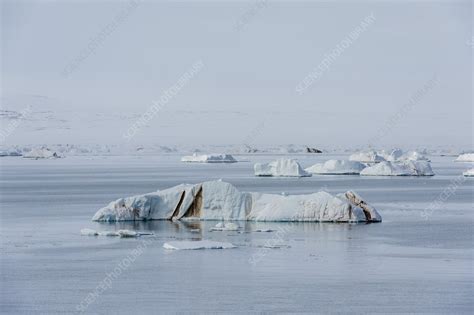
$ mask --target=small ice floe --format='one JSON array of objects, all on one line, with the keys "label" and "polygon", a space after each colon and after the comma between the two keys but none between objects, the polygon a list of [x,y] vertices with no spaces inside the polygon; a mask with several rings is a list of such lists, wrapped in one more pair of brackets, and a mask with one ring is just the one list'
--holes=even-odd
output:
[{"label": "small ice floe", "polygon": [[254,230],[254,232],[273,232],[276,230],[270,229],[258,229]]},{"label": "small ice floe", "polygon": [[463,176],[468,177],[474,177],[474,168],[467,170],[464,172],[463,171]]},{"label": "small ice floe", "polygon": [[226,223],[222,222],[218,222],[214,227],[209,230],[212,231],[238,231],[240,227],[236,224],[231,222]]},{"label": "small ice floe", "polygon": [[287,248],[291,248],[291,246],[286,244],[263,244],[265,245],[257,246],[261,248],[276,249]]},{"label": "small ice floe", "polygon": [[142,235],[152,235],[152,233],[143,232],[139,232],[123,229],[125,230],[109,231],[97,231],[92,229],[86,228],[80,230],[81,235],[88,236],[103,236],[118,237],[125,238],[138,237]]},{"label": "small ice floe", "polygon": [[458,162],[474,162],[474,153],[465,153],[458,156],[455,161]]},{"label": "small ice floe", "polygon": [[23,153],[23,158],[40,159],[50,159],[61,158],[61,157],[58,153],[47,148],[35,148],[30,151],[24,154]]},{"label": "small ice floe", "polygon": [[194,233],[198,233],[202,230],[198,229],[190,229],[190,232]]},{"label": "small ice floe", "polygon": [[372,150],[370,151],[365,151],[357,152],[351,155],[350,154],[349,160],[351,161],[355,161],[365,163],[378,163],[386,160],[384,158],[376,152]]},{"label": "small ice floe", "polygon": [[226,242],[220,242],[205,240],[199,241],[175,241],[164,243],[163,248],[170,250],[191,250],[212,249],[225,249],[236,248],[236,246],[230,243]]},{"label": "small ice floe", "polygon": [[92,229],[86,228],[80,230],[80,234],[86,236],[95,236],[99,235],[98,232]]},{"label": "small ice floe", "polygon": [[329,160],[323,163],[315,164],[311,167],[304,169],[308,172],[313,174],[330,175],[357,175],[367,166],[360,162],[356,161],[334,160]]},{"label": "small ice floe", "polygon": [[282,158],[271,162],[266,164],[262,163],[256,163],[254,166],[254,172],[255,176],[270,176],[293,177],[307,177],[312,175],[305,171],[296,160],[292,159],[286,159]]},{"label": "small ice floe", "polygon": [[432,170],[429,162],[425,161],[415,161],[395,162],[391,162],[385,161],[368,167],[361,171],[360,175],[365,176],[433,176],[434,174]]},{"label": "small ice floe", "polygon": [[6,157],[10,156],[11,157],[15,157],[22,156],[22,154],[20,150],[16,149],[0,149],[0,157]]},{"label": "small ice floe", "polygon": [[182,162],[187,162],[208,163],[234,163],[238,161],[231,155],[229,154],[209,154],[199,155],[196,153],[192,154],[194,155],[188,156],[183,156],[181,159]]}]

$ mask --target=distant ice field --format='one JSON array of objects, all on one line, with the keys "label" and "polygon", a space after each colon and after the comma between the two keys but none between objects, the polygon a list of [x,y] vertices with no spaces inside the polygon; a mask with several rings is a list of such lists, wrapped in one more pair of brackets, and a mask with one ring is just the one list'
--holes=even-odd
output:
[{"label": "distant ice field", "polygon": [[[297,158],[303,168],[332,159],[346,159],[347,156],[320,154],[292,155],[235,155],[236,159],[249,161],[229,164],[191,164],[179,162],[181,155],[68,157],[54,160],[31,160],[15,157],[0,158],[1,278],[0,313],[66,313],[77,312],[82,305],[88,313],[192,312],[409,312],[473,313],[473,258],[474,178],[464,178],[444,202],[434,204],[472,163],[455,163],[453,157],[430,157],[435,177],[366,177],[355,175],[317,175],[301,178],[262,178],[254,176],[252,164],[269,162],[279,157]],[[209,231],[217,222],[176,222],[162,221],[107,223],[92,222],[91,218],[98,209],[118,198],[167,188],[182,183],[196,183],[213,179],[222,179],[235,185],[239,190],[295,194],[311,193],[323,189],[331,193],[340,193],[352,188],[380,211],[384,222],[377,224],[277,223],[238,222],[239,231]],[[237,248],[172,251],[163,248],[163,243],[197,240],[232,243]],[[144,248],[129,266],[89,303],[85,299],[114,269],[140,245]],[[106,231],[125,229],[150,232],[154,235],[129,238],[80,236],[82,228]]]}]

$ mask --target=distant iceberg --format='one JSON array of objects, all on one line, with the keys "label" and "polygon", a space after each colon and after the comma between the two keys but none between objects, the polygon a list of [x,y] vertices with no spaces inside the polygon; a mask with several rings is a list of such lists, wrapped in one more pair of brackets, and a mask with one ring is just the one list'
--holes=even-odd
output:
[{"label": "distant iceberg", "polygon": [[194,155],[188,156],[183,156],[181,159],[182,162],[188,162],[209,163],[234,163],[238,161],[231,155],[229,154],[209,154],[199,155],[196,153],[192,154]]},{"label": "distant iceberg", "polygon": [[23,154],[23,158],[40,159],[50,159],[61,158],[61,157],[58,153],[47,148],[34,148],[28,152]]},{"label": "distant iceberg", "polygon": [[425,161],[415,161],[395,162],[391,162],[385,161],[368,167],[361,171],[360,175],[369,176],[433,176],[434,174],[432,170],[429,162]]},{"label": "distant iceberg", "polygon": [[385,161],[384,157],[378,154],[374,151],[361,151],[350,155],[349,160],[351,161],[355,161],[365,163],[378,163],[384,161]]},{"label": "distant iceberg", "polygon": [[13,156],[13,157],[18,156],[22,156],[22,152],[20,150],[16,149],[0,149],[0,157]]},{"label": "distant iceberg", "polygon": [[256,163],[254,166],[254,172],[255,176],[271,176],[294,177],[304,177],[311,176],[311,174],[305,171],[296,160],[292,159],[286,159],[282,158],[268,163]]},{"label": "distant iceberg", "polygon": [[327,162],[315,164],[310,167],[304,170],[313,174],[336,175],[350,175],[359,174],[367,166],[364,164],[356,161],[334,160],[328,160]]},{"label": "distant iceberg", "polygon": [[474,175],[474,168],[467,170],[464,172],[463,171],[463,176],[468,177],[473,177]]},{"label": "distant iceberg", "polygon": [[[175,220],[212,220],[285,221],[322,222],[378,222],[382,220],[378,212],[357,194],[351,191],[335,196],[323,191],[305,195],[283,195],[241,192],[232,185],[221,181],[210,181],[197,184],[183,184],[161,191],[119,199],[97,211],[91,220],[98,221]],[[226,227],[224,224],[218,227]]]},{"label": "distant iceberg", "polygon": [[474,153],[465,153],[458,156],[455,161],[458,162],[474,162]]}]

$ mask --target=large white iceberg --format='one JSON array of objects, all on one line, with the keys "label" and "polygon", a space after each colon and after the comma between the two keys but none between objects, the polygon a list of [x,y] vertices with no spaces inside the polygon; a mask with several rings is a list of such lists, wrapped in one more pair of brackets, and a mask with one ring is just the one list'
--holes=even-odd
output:
[{"label": "large white iceberg", "polygon": [[391,162],[385,161],[368,167],[361,171],[360,175],[371,176],[433,176],[434,174],[432,170],[429,162],[425,161],[415,161],[395,162]]},{"label": "large white iceberg", "polygon": [[42,159],[48,159],[61,158],[61,157],[58,153],[47,148],[34,148],[28,152],[23,154],[23,158]]},{"label": "large white iceberg", "polygon": [[345,175],[358,174],[367,166],[357,161],[333,160],[328,160],[327,162],[315,164],[311,167],[304,169],[308,172],[314,174],[337,175]]},{"label": "large white iceberg", "polygon": [[464,172],[463,171],[463,176],[468,177],[473,177],[474,175],[474,168],[467,170]]},{"label": "large white iceberg", "polygon": [[282,158],[268,163],[256,163],[254,166],[254,174],[257,176],[272,176],[295,177],[304,177],[311,176],[311,174],[305,171],[296,160],[292,159],[286,159]]},{"label": "large white iceberg", "polygon": [[188,162],[209,163],[234,163],[238,161],[231,155],[229,154],[210,154],[198,155],[197,153],[193,153],[193,155],[189,156],[183,156],[181,159],[182,162]]},{"label": "large white iceberg", "polygon": [[378,154],[374,151],[361,151],[350,155],[349,160],[351,161],[355,161],[365,163],[378,163],[384,161],[385,161],[384,157]]},{"label": "large white iceberg", "polygon": [[455,161],[458,162],[474,162],[474,153],[465,153],[458,156]]},{"label": "large white iceberg", "polygon": [[351,191],[335,196],[323,191],[305,195],[291,195],[287,196],[272,194],[239,192],[232,184],[220,181],[211,181],[197,184],[183,184],[161,191],[119,199],[99,210],[93,217],[94,221],[162,220],[219,220],[284,221],[333,222],[381,222],[381,217],[375,209],[369,205],[356,193]]}]

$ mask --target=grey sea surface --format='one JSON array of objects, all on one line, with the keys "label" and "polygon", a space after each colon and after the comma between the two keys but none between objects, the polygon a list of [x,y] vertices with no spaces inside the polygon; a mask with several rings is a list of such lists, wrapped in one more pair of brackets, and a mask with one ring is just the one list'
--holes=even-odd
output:
[{"label": "grey sea surface", "polygon": [[[272,155],[249,155],[236,157],[248,161],[231,164],[196,164],[180,163],[178,154],[157,156],[124,156],[70,157],[54,160],[31,160],[11,157],[1,158],[0,185],[1,243],[1,288],[0,313],[73,313],[77,312],[127,314],[183,312],[220,313],[277,312],[359,313],[376,312],[473,313],[474,280],[473,267],[473,179],[460,177],[463,171],[473,166],[469,163],[455,163],[452,157],[432,157],[434,177],[315,176],[307,178],[257,178],[253,176],[253,163],[269,161],[280,156]],[[240,231],[209,231],[217,222],[181,222],[159,221],[116,223],[99,223],[90,221],[97,209],[118,198],[163,189],[182,183],[194,183],[216,179],[228,181],[243,191],[296,194],[311,193],[323,189],[333,194],[353,189],[379,210],[384,222],[376,224],[276,223],[237,222]],[[230,242],[238,247],[232,249],[170,251],[163,248],[165,242],[180,240],[206,240]],[[127,229],[154,233],[137,238],[95,237],[79,235],[82,227],[103,231]],[[296,156],[304,167],[332,158],[348,157],[308,154]],[[110,274],[120,266],[120,273],[112,278]],[[433,201],[446,199],[433,208]],[[259,229],[269,229],[273,232],[255,232]],[[107,287],[96,290],[104,282]]]}]

